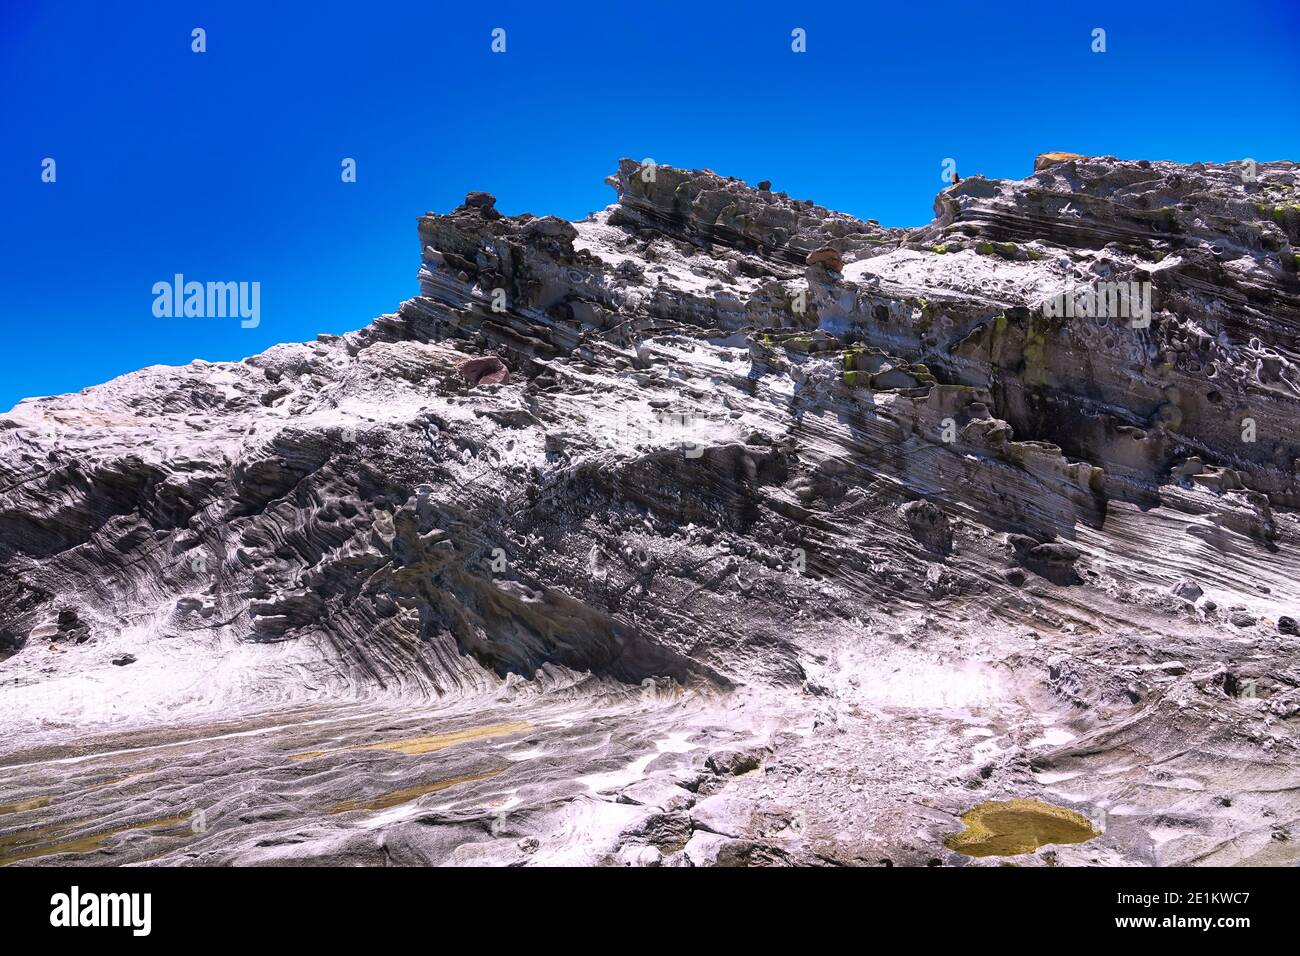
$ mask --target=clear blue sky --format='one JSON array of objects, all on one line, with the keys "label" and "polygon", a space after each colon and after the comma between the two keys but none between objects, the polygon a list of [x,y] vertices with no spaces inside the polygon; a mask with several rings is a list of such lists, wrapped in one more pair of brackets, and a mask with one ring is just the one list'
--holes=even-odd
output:
[{"label": "clear blue sky", "polygon": [[[969,2],[542,2],[184,2],[76,3],[0,0],[0,322],[0,411],[23,397],[78,389],[148,364],[241,358],[274,344],[357,328],[416,291],[418,214],[452,209],[471,188],[492,191],[503,211],[579,217],[613,199],[603,180],[623,154],[680,166],[705,166],[893,226],[928,222],[944,157],[954,157],[960,173],[1022,178],[1038,152],[1052,150],[1186,161],[1300,159],[1300,5],[1296,1],[1115,3]],[[151,287],[179,272],[190,279],[261,282],[261,325],[243,330],[237,319],[155,318]],[[357,159],[358,182],[340,182],[342,158]],[[808,53],[791,53],[790,31],[807,30]],[[490,52],[492,28],[506,28],[507,53]],[[1107,30],[1107,53],[1090,52],[1092,28]],[[207,30],[207,53],[190,52],[193,27]],[[44,157],[57,160],[57,182],[40,182]]]}]

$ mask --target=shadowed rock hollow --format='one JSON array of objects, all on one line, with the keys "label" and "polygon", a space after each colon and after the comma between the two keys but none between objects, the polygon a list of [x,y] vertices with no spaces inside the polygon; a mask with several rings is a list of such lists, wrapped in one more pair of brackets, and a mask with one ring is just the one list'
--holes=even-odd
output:
[{"label": "shadowed rock hollow", "polygon": [[1300,781],[1297,765],[1300,398],[1300,173],[1292,162],[1188,166],[1046,153],[1021,182],[967,178],[939,195],[931,225],[894,230],[710,172],[619,163],[615,204],[581,221],[498,214],[488,193],[420,222],[419,295],[354,333],[279,346],[242,362],[148,368],[76,394],[24,401],[0,419],[0,863],[263,863],[994,864],[945,847],[973,806],[1035,799],[1097,829],[1090,839],[1014,855],[1021,864],[1294,864]]}]

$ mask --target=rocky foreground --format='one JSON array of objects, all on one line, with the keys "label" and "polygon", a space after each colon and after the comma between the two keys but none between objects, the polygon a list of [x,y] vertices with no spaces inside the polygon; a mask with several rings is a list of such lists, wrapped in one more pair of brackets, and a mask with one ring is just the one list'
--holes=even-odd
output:
[{"label": "rocky foreground", "polygon": [[1291,162],[1181,165],[1047,154],[1021,182],[968,178],[940,193],[930,226],[894,230],[708,172],[620,163],[614,205],[579,222],[499,214],[487,193],[420,221],[420,294],[357,332],[274,348],[242,362],[149,368],[77,394],[23,401],[0,422],[0,863],[721,864],[1288,864],[1300,861],[1300,482],[1300,167]]}]

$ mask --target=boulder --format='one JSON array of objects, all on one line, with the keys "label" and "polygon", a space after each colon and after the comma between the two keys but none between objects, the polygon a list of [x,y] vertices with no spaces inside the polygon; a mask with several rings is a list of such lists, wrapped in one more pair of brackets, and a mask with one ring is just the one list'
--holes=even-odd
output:
[{"label": "boulder", "polygon": [[809,254],[806,259],[807,265],[821,265],[829,271],[839,273],[843,271],[844,265],[841,255],[838,251],[828,246],[825,246]]},{"label": "boulder", "polygon": [[475,209],[484,217],[490,219],[501,219],[501,214],[494,208],[496,199],[492,194],[482,191],[471,191],[467,195],[461,209]]},{"label": "boulder", "polygon": [[471,388],[484,385],[509,383],[509,369],[501,359],[493,354],[469,360],[459,365],[458,369]]},{"label": "boulder", "polygon": [[941,508],[927,500],[921,499],[906,503],[899,508],[900,515],[906,522],[914,538],[929,550],[941,554],[949,554],[952,548],[952,533],[947,516]]}]

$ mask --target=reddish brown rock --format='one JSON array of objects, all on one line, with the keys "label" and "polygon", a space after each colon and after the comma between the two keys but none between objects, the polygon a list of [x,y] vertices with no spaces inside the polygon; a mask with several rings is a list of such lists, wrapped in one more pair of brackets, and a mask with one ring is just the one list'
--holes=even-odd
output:
[{"label": "reddish brown rock", "polygon": [[470,387],[492,384],[506,384],[509,380],[509,369],[499,357],[494,355],[471,359],[461,364],[458,368]]}]

